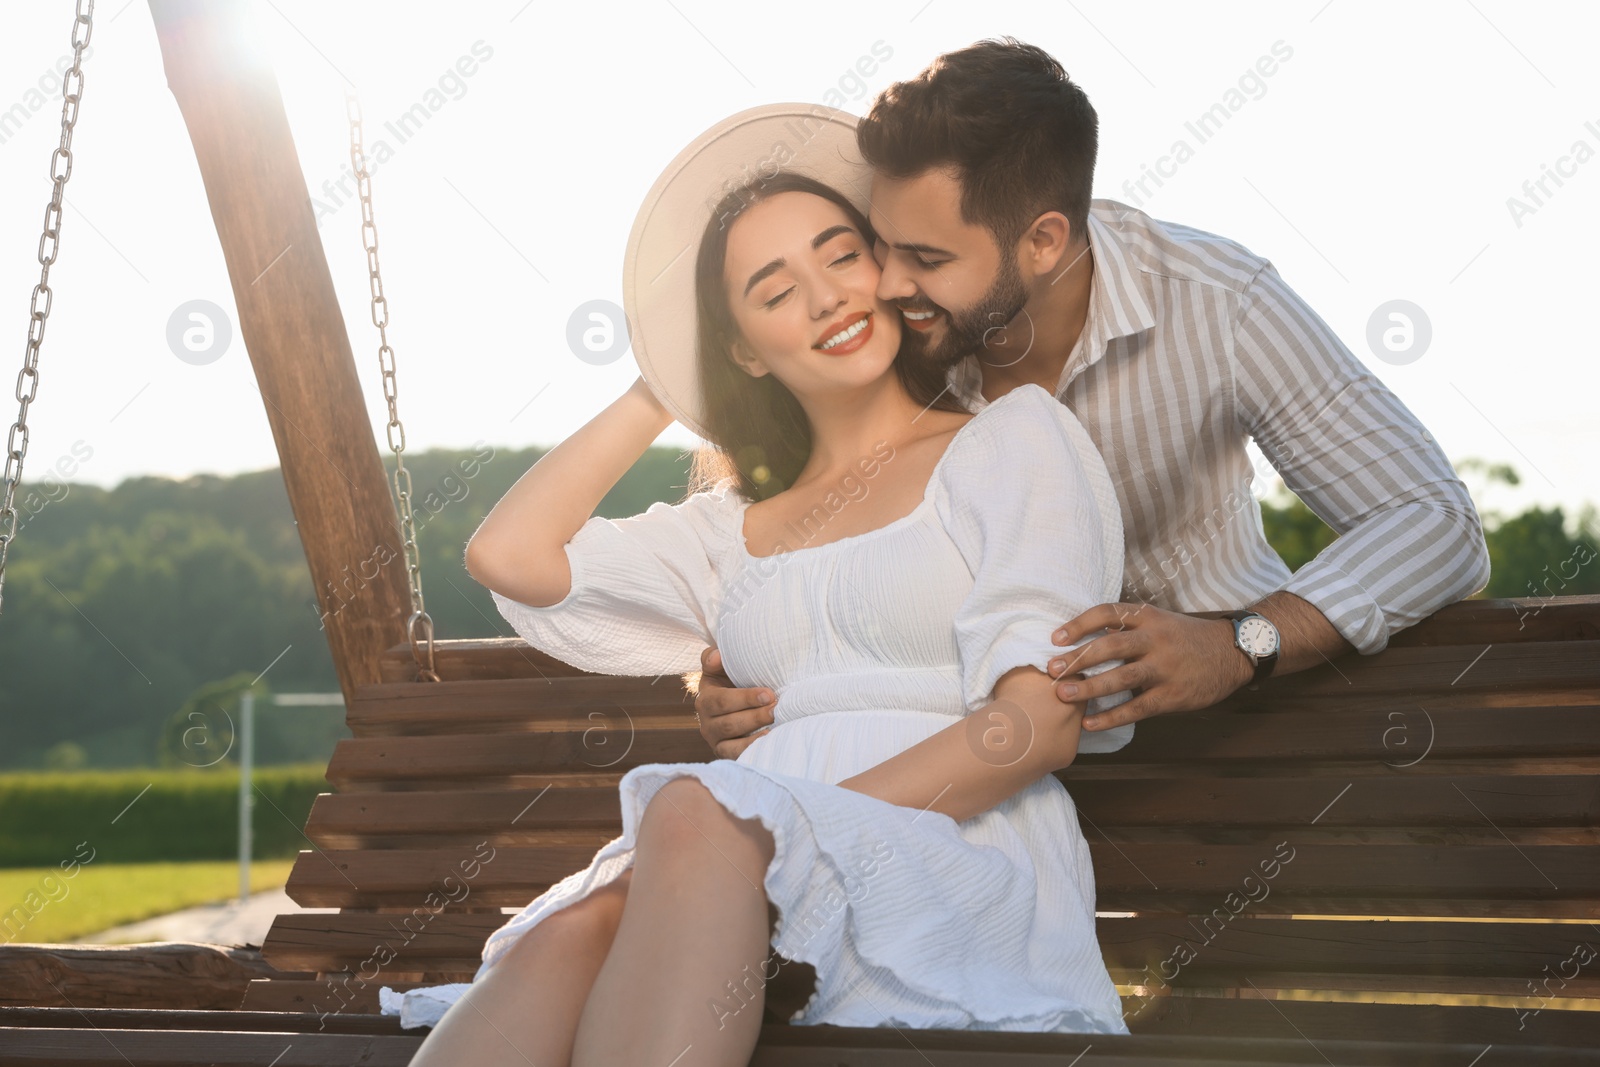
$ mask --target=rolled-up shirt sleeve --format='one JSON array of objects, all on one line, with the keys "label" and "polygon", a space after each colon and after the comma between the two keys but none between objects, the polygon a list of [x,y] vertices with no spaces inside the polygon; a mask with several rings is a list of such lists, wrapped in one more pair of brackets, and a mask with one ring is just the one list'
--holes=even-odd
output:
[{"label": "rolled-up shirt sleeve", "polygon": [[1313,604],[1362,655],[1382,651],[1392,634],[1485,587],[1489,577],[1489,558],[1479,516],[1464,484],[1427,429],[1376,375],[1367,369],[1268,263],[1256,274],[1242,294],[1232,344],[1236,417],[1296,495],[1340,536],[1297,571],[1282,588]]}]

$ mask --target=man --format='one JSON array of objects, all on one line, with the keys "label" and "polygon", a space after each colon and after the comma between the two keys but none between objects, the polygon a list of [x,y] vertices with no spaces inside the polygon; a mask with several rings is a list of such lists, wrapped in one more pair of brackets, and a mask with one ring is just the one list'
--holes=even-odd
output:
[{"label": "man", "polygon": [[[923,358],[948,366],[949,385],[973,411],[1030,381],[1052,391],[1082,421],[1105,459],[1121,501],[1126,544],[1123,603],[1094,606],[1058,630],[1057,697],[1072,704],[1132,689],[1134,698],[1083,720],[1090,734],[1159,714],[1206,708],[1253,680],[1317,666],[1350,651],[1378,653],[1394,633],[1487,585],[1488,551],[1470,495],[1427,430],[1281,279],[1269,261],[1229,240],[1091,196],[1098,117],[1085,95],[1046,52],[1004,37],[941,56],[917,77],[885,89],[858,128],[858,147],[874,171],[871,217],[883,272],[878,295],[902,308]],[[1293,575],[1264,538],[1245,445],[1253,437],[1290,488],[1339,533],[1337,540]],[[696,704],[703,735],[719,757],[736,757],[775,716],[761,689],[731,689],[715,649],[707,649]],[[1125,662],[1085,680],[1078,672],[1111,659]],[[1235,618],[1207,619],[1186,612],[1235,611]]]}]

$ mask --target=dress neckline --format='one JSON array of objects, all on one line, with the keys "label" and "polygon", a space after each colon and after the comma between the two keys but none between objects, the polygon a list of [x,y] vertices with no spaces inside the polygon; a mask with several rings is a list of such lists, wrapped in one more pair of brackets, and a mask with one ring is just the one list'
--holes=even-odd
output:
[{"label": "dress neckline", "polygon": [[750,552],[745,531],[745,514],[754,501],[743,499],[736,515],[738,545],[745,558],[751,560],[771,560],[808,552],[815,553],[841,545],[857,543],[905,526],[921,517],[932,505],[941,469],[968,429],[988,412],[1028,387],[1024,385],[1015,388],[995,401],[989,402],[955,432],[933,467],[921,498],[916,506],[908,513],[881,526],[856,534],[847,535],[830,541],[766,555],[755,555]]}]

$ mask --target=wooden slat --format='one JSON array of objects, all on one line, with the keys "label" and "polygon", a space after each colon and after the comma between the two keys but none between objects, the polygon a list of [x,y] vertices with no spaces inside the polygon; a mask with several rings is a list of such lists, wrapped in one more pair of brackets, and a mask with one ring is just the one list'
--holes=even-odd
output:
[{"label": "wooden slat", "polygon": [[[1244,705],[1277,704],[1285,700],[1325,700],[1384,694],[1404,694],[1455,689],[1462,691],[1534,691],[1563,688],[1600,688],[1600,639],[1588,639],[1440,645],[1394,645],[1372,656],[1347,655],[1332,663],[1291,674],[1269,677],[1256,688],[1241,690],[1229,703]],[[506,671],[517,648],[485,647],[486,642],[463,642],[451,653],[460,666],[460,674],[445,677],[541,678],[558,676]],[[658,679],[654,685],[683,690],[676,676]],[[520,639],[513,644],[527,649]]]},{"label": "wooden slat", "polygon": [[496,788],[530,776],[563,772],[595,773],[621,771],[649,762],[706,762],[714,755],[697,732],[687,729],[626,722],[580,730],[555,728],[511,734],[453,735],[434,737],[344,738],[337,743],[326,777],[342,791],[423,786],[428,782],[452,781],[464,788]]},{"label": "wooden slat", "polygon": [[1544,989],[1529,984],[1554,973],[1593,929],[1586,923],[1453,922],[1445,921],[1276,919],[1247,914],[1232,916],[1221,906],[1217,916],[1150,915],[1098,919],[1097,934],[1106,964],[1117,983],[1180,987],[1244,986],[1249,982],[1287,987],[1289,980],[1317,982],[1337,975],[1346,988],[1390,989],[1394,978],[1405,978],[1404,989],[1425,990],[1430,979],[1446,977],[1455,981],[1453,990],[1513,996],[1546,996],[1553,1000],[1600,995],[1600,975],[1574,962],[1568,965],[1575,976]]},{"label": "wooden slat", "polygon": [[[1504,693],[1462,689],[1416,699],[1396,696],[1355,697],[1332,709],[1323,702],[1284,699],[1267,708],[1226,702],[1205,710],[1157,719],[1143,734],[1170,729],[1168,721],[1213,723],[1220,718],[1234,729],[1259,730],[1263,716],[1303,716],[1308,722],[1276,724],[1278,735],[1299,734],[1318,721],[1336,724],[1358,740],[1339,751],[1360,755],[1378,752],[1397,764],[1405,761],[1405,746],[1426,744],[1440,716],[1451,717],[1441,751],[1505,753],[1508,740],[1520,746],[1514,751],[1533,753],[1561,751],[1564,738],[1574,747],[1600,747],[1600,690],[1563,690],[1521,694],[1515,703]],[[616,679],[569,679],[569,683],[605,682],[606,693],[575,691],[567,685],[525,681],[362,687],[346,719],[357,737],[540,732],[563,727],[599,734],[625,732],[631,725],[697,731],[691,705],[681,700],[649,699],[673,695],[662,691],[643,693],[615,684]],[[491,695],[476,691],[485,686],[508,687]],[[1511,716],[1516,716],[1516,730],[1506,729]],[[1301,754],[1285,747],[1283,754]]]},{"label": "wooden slat", "polygon": [[[1087,832],[1095,869],[1098,906],[1104,910],[1211,910],[1231,891],[1270,894],[1250,909],[1256,913],[1600,918],[1600,849],[1593,844],[1524,844],[1497,834],[1481,833],[1476,844],[1433,844],[1420,832],[1410,843],[1373,843],[1368,836],[1350,831],[1341,839],[1308,841],[1275,827],[1256,832],[1254,841],[1239,843],[1109,840],[1091,826]],[[607,831],[555,831],[535,846],[465,846],[447,849],[329,850],[299,852],[285,891],[304,907],[423,909],[431,907],[521,907],[566,875],[586,867],[599,847],[615,836]],[[1266,891],[1259,870],[1276,854],[1294,857],[1279,866]],[[474,854],[492,857],[470,868]]]},{"label": "wooden slat", "polygon": [[[1210,830],[1296,825],[1324,827],[1401,828],[1414,835],[1432,828],[1478,829],[1581,828],[1587,833],[1563,840],[1600,844],[1600,777],[1588,775],[1395,776],[1366,779],[1351,789],[1306,776],[1260,778],[1210,777],[1155,782],[1145,779],[1074,779],[1062,774],[1081,817],[1104,834],[1133,827],[1180,827]],[[617,835],[622,831],[616,781],[575,786],[556,778],[552,788],[340,794],[320,794],[314,801],[304,832],[317,847],[329,849],[458,847],[462,841],[486,841],[494,846],[539,844],[543,833],[558,829],[589,830]]]},{"label": "wooden slat", "polygon": [[251,1032],[102,1028],[94,1029],[0,1028],[0,1041],[8,1067],[58,1067],[62,1065],[124,1067],[256,1067],[328,1067],[335,1064],[360,1064],[364,1067],[406,1067],[415,1056],[423,1036]]},{"label": "wooden slat", "polygon": [[1525,758],[1600,753],[1600,694],[1587,704],[1563,706],[1436,708],[1431,701],[1394,702],[1374,709],[1327,708],[1319,711],[1227,711],[1212,709],[1155,717],[1138,723],[1132,742],[1117,752],[1083,757],[1073,768],[1170,761],[1189,766],[1201,760],[1364,760],[1395,771],[1419,768],[1428,760],[1468,757]]},{"label": "wooden slat", "polygon": [[1432,1044],[1326,1038],[1313,1042],[1298,1034],[1279,1038],[1202,1038],[1162,1035],[1088,1035],[909,1030],[885,1025],[873,1028],[803,1027],[765,1027],[749,1067],[1101,1067],[1182,1067],[1199,1064],[1263,1067],[1298,1065],[1357,1067],[1548,1067],[1555,1065],[1600,1064],[1600,1052],[1586,1048],[1564,1048],[1523,1044],[1486,1051],[1483,1044],[1457,1040]]},{"label": "wooden slat", "polygon": [[562,878],[587,866],[597,850],[616,835],[597,831],[563,830],[549,832],[544,844],[534,847],[499,847],[468,844],[448,849],[349,851],[340,850],[300,851],[285,888],[289,897],[303,907],[350,908],[521,907]]},{"label": "wooden slat", "polygon": [[1363,779],[1358,788],[1335,790],[1325,781],[1308,777],[1233,778],[1213,777],[1154,782],[1147,780],[1065,779],[1078,811],[1104,830],[1130,826],[1236,827],[1303,826],[1314,820],[1323,827],[1586,827],[1592,830],[1600,821],[1600,777],[1588,775],[1432,777],[1398,775]]},{"label": "wooden slat", "polygon": [[[1123,1013],[1134,1034],[1166,1034],[1197,1037],[1291,1037],[1298,1033],[1313,1041],[1359,1034],[1365,1039],[1389,1042],[1438,1042],[1450,1040],[1519,1045],[1534,1037],[1543,1045],[1593,1047],[1600,1032],[1600,1012],[1547,1006],[1539,1010],[1515,1007],[1340,1002],[1260,998],[1247,989],[1247,998],[1175,995],[1154,997],[1123,996]],[[250,984],[243,1010],[305,1013],[313,1018],[331,1009],[326,982],[260,979]],[[429,983],[375,982],[360,990],[351,976],[347,987],[353,991],[342,1003],[341,1017],[379,1017],[378,985],[382,984],[398,991]],[[782,967],[765,991],[768,1022],[783,1022],[789,1016],[772,1011],[776,984],[791,971]]]},{"label": "wooden slat", "polygon": [[[593,676],[530,646],[519,637],[501,638],[436,639],[434,643],[434,664],[441,678],[450,681],[501,679],[546,679],[566,677]],[[396,643],[385,650],[379,659],[380,681],[386,683],[405,683],[414,681],[417,669],[408,643]]]},{"label": "wooden slat", "polygon": [[[34,1027],[48,1029],[89,1029],[102,1028],[140,1030],[258,1031],[289,1034],[311,1032],[387,1035],[417,1033],[402,1029],[398,1017],[364,1013],[330,1014],[320,1021],[314,1013],[237,1010],[196,1010],[6,1006],[0,1008],[0,1027]],[[263,986],[273,983],[259,979],[252,984]],[[294,984],[293,980],[283,979],[284,984]]]},{"label": "wooden slat", "polygon": [[[360,687],[345,719],[355,737],[498,733],[545,729],[559,722],[614,728],[629,721],[695,729],[693,702],[685,692],[649,686],[648,680],[595,677],[554,680],[520,680]],[[1600,689],[1547,688],[1535,691],[1454,689],[1427,693],[1426,699],[1385,693],[1353,695],[1339,702],[1336,710],[1417,716],[1424,703],[1431,714],[1450,711],[1510,712],[1532,707],[1594,706],[1600,702]],[[1254,695],[1247,700],[1224,700],[1202,714],[1325,714],[1330,710],[1328,700],[1279,698],[1264,708]],[[487,686],[508,687],[493,694],[480,691]]]},{"label": "wooden slat", "polygon": [[366,973],[372,970],[380,944],[389,950],[380,956],[393,958],[382,967],[382,982],[420,980],[423,975],[465,974],[468,980],[481,964],[481,950],[489,935],[504,925],[509,916],[484,913],[442,913],[404,926],[406,916],[350,912],[341,914],[293,913],[277,916],[264,940],[261,954],[279,970]]},{"label": "wooden slat", "polygon": [[[1441,776],[1456,777],[1469,775],[1562,776],[1600,774],[1600,755],[1537,755],[1506,758],[1430,758],[1400,769],[1374,759],[1312,760],[1248,760],[1195,762],[1191,770],[1200,776],[1216,774],[1243,777],[1267,777],[1281,772],[1288,763],[1302,776],[1325,780],[1378,779],[1399,776]],[[1134,763],[1086,758],[1073,764],[1066,785],[1085,780],[1121,780],[1141,778],[1152,781],[1171,781],[1176,773],[1172,762]]]},{"label": "wooden slat", "polygon": [[[472,972],[424,981],[398,981],[383,973],[364,982],[360,973],[325,973],[317,980],[263,980],[252,982],[243,1002],[244,1010],[309,1013],[327,1016],[376,1015],[381,1013],[379,990],[384,986],[396,991],[448,981],[472,981]],[[764,988],[763,1018],[767,1023],[783,1024],[806,1004],[814,991],[815,972],[808,965],[792,962],[780,968]]]},{"label": "wooden slat", "polygon": [[370,685],[359,688],[347,711],[347,723],[356,737],[509,731],[548,719],[574,719],[596,725],[633,718],[693,723],[693,703],[676,679],[662,679],[652,686],[649,679],[587,676],[544,679],[494,679],[466,682],[414,683]]},{"label": "wooden slat", "polygon": [[616,775],[609,781],[589,785],[556,779],[549,788],[373,793],[319,794],[314,801],[306,826],[306,836],[319,847],[337,849],[447,846],[487,840],[492,845],[537,844],[541,833],[558,829],[591,830],[617,835],[621,827]]},{"label": "wooden slat", "polygon": [[[1167,844],[1089,842],[1096,876],[1097,906],[1104,910],[1209,912],[1223,906],[1230,891],[1266,896],[1248,907],[1252,914],[1437,915],[1600,919],[1600,850],[1592,845],[1475,845],[1307,844],[1284,831],[1264,832],[1261,844],[1173,847]],[[1289,862],[1271,866],[1277,848],[1267,840],[1288,842],[1279,855],[1293,856]]]},{"label": "wooden slat", "polygon": [[1451,689],[1537,691],[1554,688],[1600,688],[1600,639],[1472,645],[1393,647],[1371,656],[1348,655],[1328,664],[1295,673],[1267,678],[1255,690],[1247,686],[1229,699],[1239,705],[1272,706],[1285,700],[1342,700],[1368,694],[1417,694]]},{"label": "wooden slat", "polygon": [[[1327,709],[1321,712],[1231,712],[1211,710],[1153,718],[1140,723],[1133,741],[1118,752],[1084,757],[1063,774],[1063,780],[1130,773],[1111,768],[1170,762],[1193,768],[1205,760],[1297,761],[1306,773],[1318,773],[1303,761],[1361,761],[1365,766],[1327,770],[1334,775],[1473,773],[1448,761],[1475,756],[1525,762],[1510,772],[1485,766],[1482,773],[1592,774],[1589,758],[1600,754],[1600,709],[1591,704],[1556,707],[1429,709],[1415,703],[1386,710]],[[327,778],[343,791],[438,788],[493,789],[541,775],[620,772],[646,762],[708,762],[714,756],[690,721],[626,717],[577,722],[566,720],[529,721],[519,732],[405,737],[352,737],[337,743]],[[1171,777],[1172,768],[1159,768],[1145,773]]]},{"label": "wooden slat", "polygon": [[1194,1039],[1213,1037],[1291,1037],[1297,1034],[1314,1043],[1358,1034],[1364,1040],[1400,1043],[1467,1042],[1515,1051],[1533,1043],[1594,1049],[1600,1036],[1600,1012],[1546,1007],[1533,1013],[1528,1008],[1421,1004],[1360,1003],[1259,998],[1247,989],[1245,997],[1176,996],[1123,998],[1125,1020],[1134,1034],[1169,1034]]},{"label": "wooden slat", "polygon": [[[1308,842],[1276,827],[1260,831],[1252,844],[1214,844],[1104,840],[1092,826],[1087,832],[1096,875],[1097,903],[1104,910],[1212,910],[1231,891],[1267,894],[1252,912],[1288,913],[1482,915],[1600,919],[1600,849],[1593,845],[1498,844],[1372,844],[1356,833],[1339,842]],[[300,851],[285,890],[302,907],[422,908],[443,906],[453,896],[457,907],[521,907],[563,877],[588,865],[597,849],[614,836],[604,831],[557,831],[540,846],[461,846],[453,849]],[[1274,856],[1293,858],[1274,865]]]},{"label": "wooden slat", "polygon": [[[1595,942],[1588,924],[1369,920],[1275,919],[1245,913],[1227,920],[1165,914],[1099,918],[1096,933],[1113,980],[1123,984],[1186,989],[1322,989],[1435,991],[1446,993],[1548,998],[1552,1004],[1600,995],[1600,978],[1591,967],[1562,966],[1578,942]],[[509,918],[483,914],[439,914],[407,940],[390,915],[352,914],[335,917],[302,913],[278,917],[268,935],[262,953],[283,969],[372,973],[370,961],[379,944],[387,945],[397,956],[371,984],[418,980],[423,976],[452,975],[449,980],[468,981],[479,967],[483,942]],[[1554,974],[1576,971],[1567,984],[1532,985]]]},{"label": "wooden slat", "polygon": [[[1549,1067],[1600,1064],[1600,1054],[1587,1049],[1521,1045],[1495,1059],[1483,1046],[1461,1041],[1428,1045],[1345,1040],[1196,1038],[1161,1035],[1120,1036],[865,1028],[764,1026],[749,1067],[1148,1067],[1251,1064],[1255,1067],[1297,1067],[1335,1063],[1365,1067],[1499,1067],[1503,1064]],[[271,1062],[274,1067],[360,1063],[369,1067],[399,1066],[410,1062],[422,1040],[420,1035],[275,1034],[231,1030],[73,1029],[0,1030],[10,1064],[127,1067],[253,1067]]]},{"label": "wooden slat", "polygon": [[1411,647],[1423,645],[1479,645],[1533,641],[1600,640],[1600,594],[1572,596],[1469,600],[1449,605],[1415,625],[1400,631],[1390,638],[1392,647]]},{"label": "wooden slat", "polygon": [[[1428,618],[1392,636],[1391,648],[1446,645],[1484,646],[1489,644],[1600,639],[1600,595],[1470,600],[1448,605]],[[519,638],[436,640],[436,661],[444,678],[452,680],[591,676],[532,648]],[[408,644],[400,643],[385,650],[380,661],[383,682],[409,682],[416,672]],[[1223,612],[1195,612],[1202,617],[1219,617]]]},{"label": "wooden slat", "polygon": [[141,944],[113,946],[45,943],[0,945],[0,1005],[55,1007],[206,1009],[236,1009],[251,979],[280,975],[256,949],[202,943],[150,942]]}]

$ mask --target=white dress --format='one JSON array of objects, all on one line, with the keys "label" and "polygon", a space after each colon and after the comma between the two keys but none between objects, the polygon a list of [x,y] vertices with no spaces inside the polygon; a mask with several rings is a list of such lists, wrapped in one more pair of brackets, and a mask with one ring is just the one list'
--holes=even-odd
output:
[{"label": "white dress", "polygon": [[[613,880],[631,866],[641,816],[657,789],[676,776],[696,776],[735,816],[760,819],[776,841],[764,888],[779,912],[772,948],[816,968],[817,990],[791,1024],[1126,1033],[1118,997],[1096,941],[1092,862],[1069,793],[1055,776],[1044,776],[985,813],[959,822],[938,812],[899,806],[836,786],[988,704],[996,681],[1016,665],[1046,666],[1064,647],[1051,643],[1053,629],[1095,604],[1119,599],[1124,561],[1120,510],[1103,460],[1074,414],[1041,387],[1027,384],[987,406],[952,437],[915,511],[881,528],[764,557],[751,557],[743,539],[744,500],[728,481],[675,505],[658,503],[631,519],[591,518],[567,544],[573,588],[560,603],[539,609],[494,594],[498,609],[530,644],[589,672],[643,676],[699,670],[701,649],[714,643],[735,686],[768,686],[778,695],[774,725],[734,760],[638,765],[620,779],[623,834],[599,850],[590,864],[547,890],[487,939],[477,979],[541,919]],[[467,984],[380,994],[384,1010],[411,1026],[433,1022]],[[1081,751],[1112,751],[1131,740],[1133,725],[1082,735]],[[1093,711],[1128,699],[1124,692],[1094,701]],[[865,476],[848,491],[857,499],[872,487]],[[850,505],[842,494],[826,504],[832,514]],[[810,537],[826,539],[827,513]]]}]

